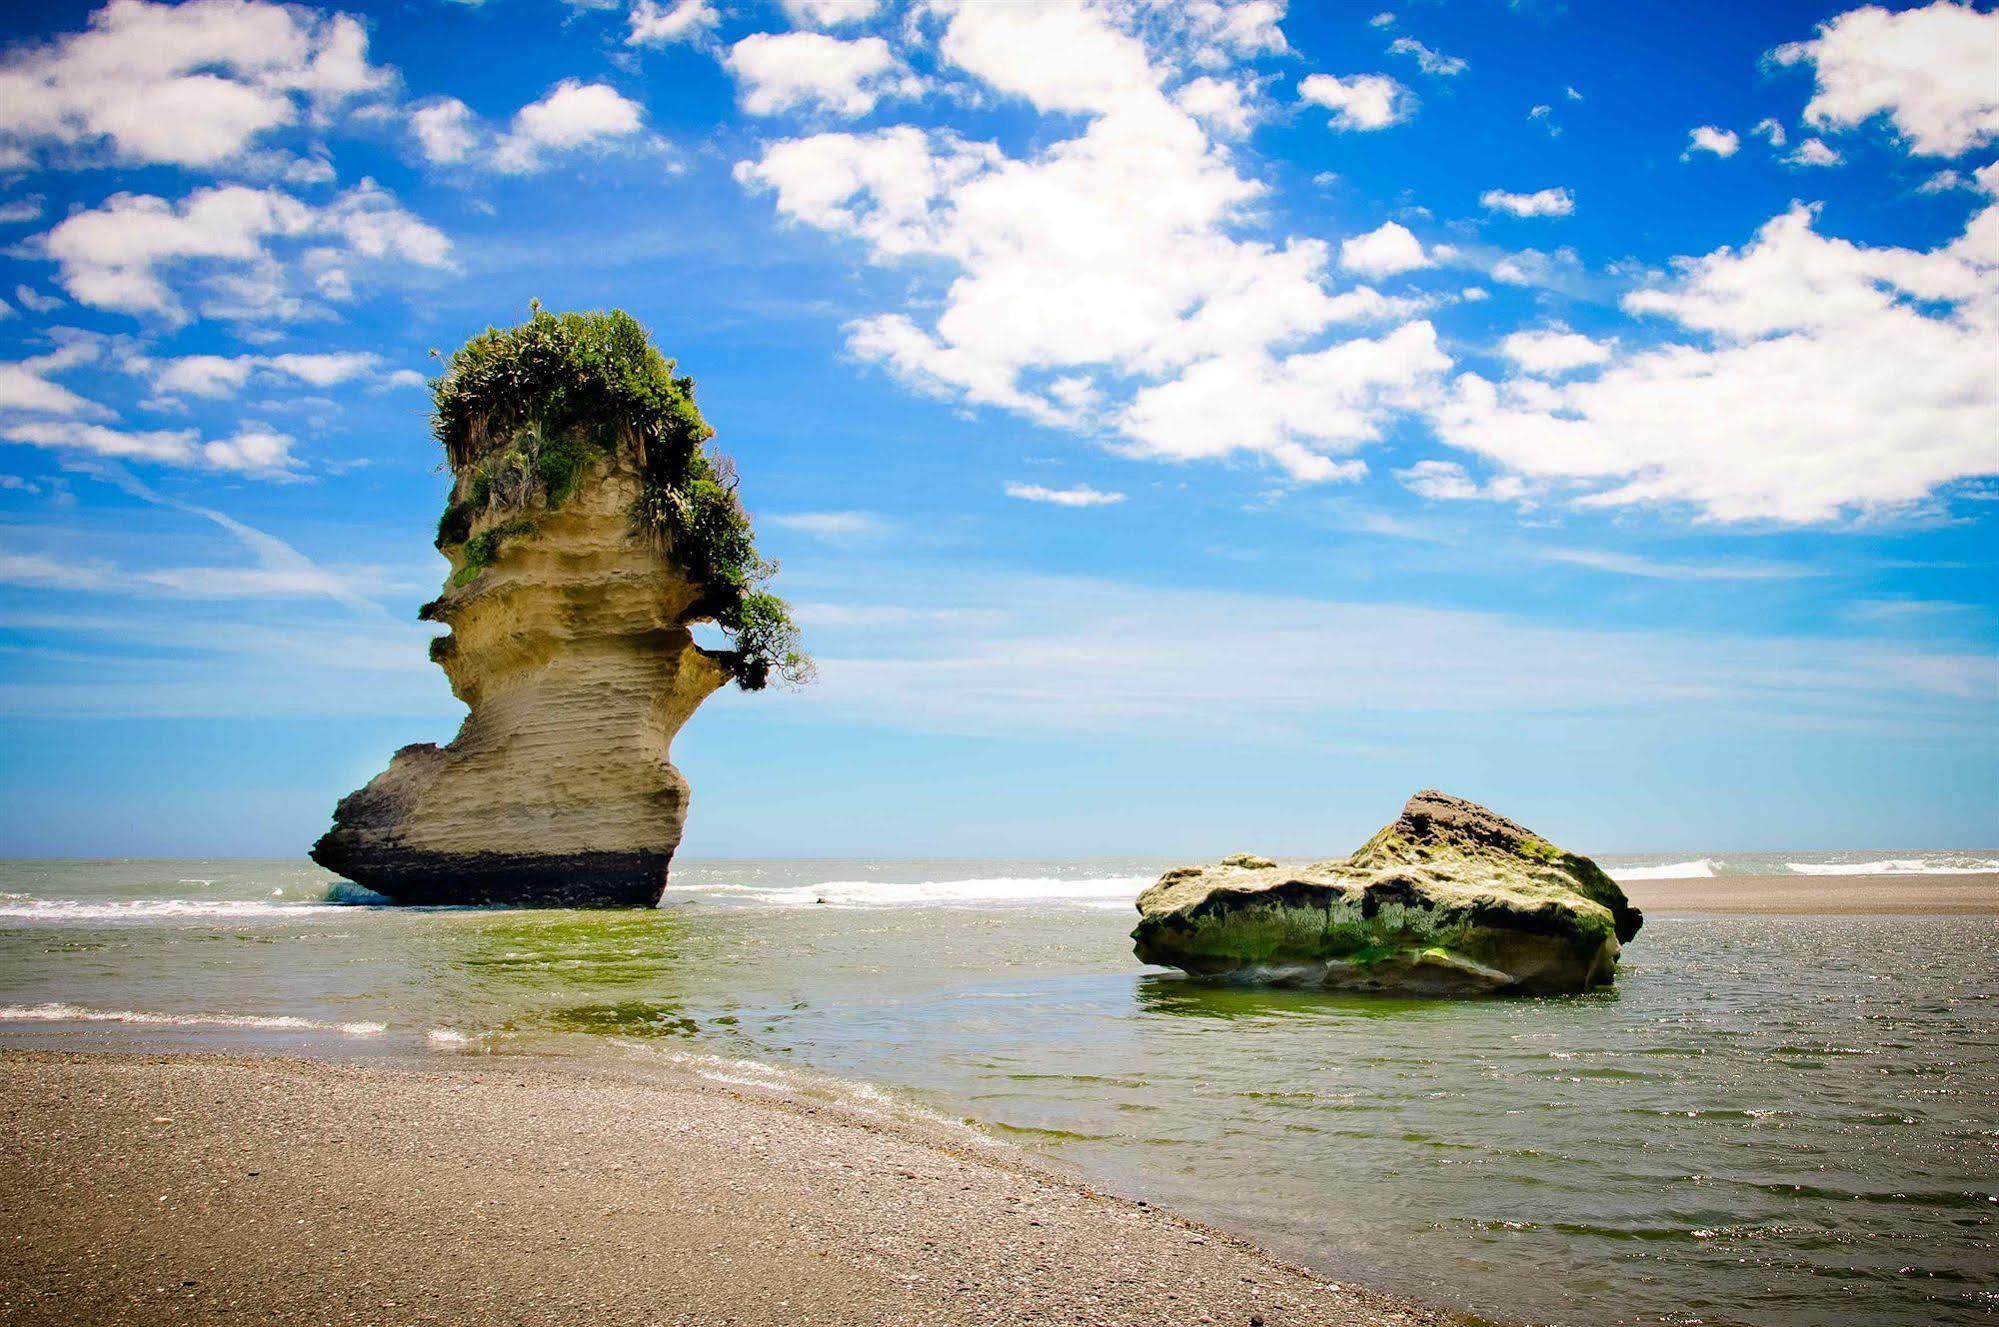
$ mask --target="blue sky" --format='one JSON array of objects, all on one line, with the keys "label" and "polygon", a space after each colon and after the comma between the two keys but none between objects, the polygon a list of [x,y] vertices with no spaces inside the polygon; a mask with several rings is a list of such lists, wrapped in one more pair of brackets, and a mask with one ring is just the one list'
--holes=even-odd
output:
[{"label": "blue sky", "polygon": [[683,852],[694,855],[1330,852],[1348,848],[1423,785],[1475,796],[1585,852],[1991,845],[1999,816],[1994,517],[1999,515],[1999,20],[1990,6],[1680,5],[1668,21],[1639,7],[1461,0],[1394,5],[1170,4],[448,0],[329,7],[126,3],[10,8],[0,98],[0,853],[297,853],[398,744],[448,738],[460,717],[413,616],[444,570],[429,541],[445,487],[426,425],[428,353],[547,306],[630,309],[695,379],[823,670],[809,690],[713,699],[674,745],[696,795]]}]

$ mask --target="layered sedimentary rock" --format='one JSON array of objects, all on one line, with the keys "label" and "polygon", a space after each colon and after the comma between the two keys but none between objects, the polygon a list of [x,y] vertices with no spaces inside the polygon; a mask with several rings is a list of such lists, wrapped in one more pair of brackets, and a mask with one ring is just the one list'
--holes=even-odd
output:
[{"label": "layered sedimentary rock", "polygon": [[1584,991],[1613,981],[1622,944],[1636,936],[1643,918],[1617,884],[1589,859],[1557,848],[1535,833],[1481,806],[1433,790],[1411,797],[1400,816],[1348,858],[1289,867],[1247,854],[1167,872],[1137,900],[1141,920],[1133,935],[1139,960],[1207,976],[1226,976],[1275,984],[1424,994],[1561,993]]},{"label": "layered sedimentary rock", "polygon": [[[443,593],[422,615],[451,628],[430,650],[469,712],[453,742],[403,747],[382,774],[338,804],[333,827],[311,850],[319,864],[400,902],[651,906],[659,900],[688,807],[688,784],[668,758],[671,739],[704,699],[730,680],[761,687],[773,665],[767,641],[750,640],[745,618],[780,602],[749,589],[760,572],[731,479],[700,451],[707,432],[692,409],[690,388],[622,316],[558,319],[539,313],[530,325],[482,338],[457,356],[438,386],[439,427],[455,479],[438,540],[452,567]],[[719,620],[736,633],[737,650],[704,650],[688,629],[700,620]],[[650,393],[685,406],[676,428],[662,424]],[[710,526],[737,540],[718,558]],[[478,388],[511,372],[504,397]],[[635,398],[620,373],[645,387]]]}]

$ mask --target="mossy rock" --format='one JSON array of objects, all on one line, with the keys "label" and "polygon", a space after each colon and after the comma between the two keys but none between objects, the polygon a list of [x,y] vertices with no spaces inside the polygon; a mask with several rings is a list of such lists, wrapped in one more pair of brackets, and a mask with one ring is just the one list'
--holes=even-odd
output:
[{"label": "mossy rock", "polygon": [[1400,816],[1348,858],[1289,868],[1250,854],[1237,854],[1212,867],[1182,867],[1169,871],[1137,901],[1142,920],[1133,935],[1140,961],[1178,967],[1197,975],[1333,988],[1443,994],[1576,992],[1612,982],[1622,944],[1636,936],[1643,918],[1618,885],[1590,859],[1568,852],[1484,807],[1432,790],[1412,796]]}]

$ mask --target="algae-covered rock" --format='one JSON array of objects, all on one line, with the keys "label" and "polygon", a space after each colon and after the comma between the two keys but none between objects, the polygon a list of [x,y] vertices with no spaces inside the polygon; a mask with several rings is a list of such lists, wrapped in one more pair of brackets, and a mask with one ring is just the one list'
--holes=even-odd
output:
[{"label": "algae-covered rock", "polygon": [[1137,900],[1141,920],[1133,935],[1139,960],[1203,975],[1225,975],[1277,984],[1432,994],[1561,993],[1585,990],[1612,982],[1622,943],[1636,936],[1643,919],[1613,880],[1588,858],[1567,852],[1482,806],[1432,790],[1412,796],[1400,816],[1348,858],[1289,868],[1249,854],[1236,854],[1216,866],[1170,869]]},{"label": "algae-covered rock", "polygon": [[[454,479],[436,541],[450,565],[443,592],[421,615],[450,628],[430,648],[469,713],[452,743],[403,747],[383,773],[339,803],[331,830],[311,849],[315,862],[400,902],[653,906],[660,898],[687,809],[688,784],[668,758],[671,739],[707,696],[730,681],[750,691],[809,672],[783,602],[760,587],[776,569],[758,556],[730,464],[704,447],[712,433],[694,405],[692,380],[677,376],[637,323],[622,313],[556,316],[537,310],[527,324],[478,336],[451,357],[434,387],[435,428]],[[710,649],[695,643],[692,625],[718,623],[732,648]]]}]

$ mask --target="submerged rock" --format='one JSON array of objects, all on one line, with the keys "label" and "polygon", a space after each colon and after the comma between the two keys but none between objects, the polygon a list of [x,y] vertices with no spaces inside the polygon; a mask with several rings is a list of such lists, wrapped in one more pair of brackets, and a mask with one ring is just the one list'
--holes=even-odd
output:
[{"label": "submerged rock", "polygon": [[[783,602],[755,587],[776,569],[758,558],[728,463],[703,449],[710,432],[692,403],[692,380],[679,377],[625,314],[552,316],[538,310],[527,325],[480,336],[453,357],[435,386],[437,430],[455,479],[437,543],[452,565],[443,593],[420,614],[451,629],[430,650],[469,712],[451,744],[404,746],[381,775],[343,800],[311,855],[321,865],[398,902],[653,906],[659,901],[687,811],[688,784],[668,758],[670,740],[704,699],[731,680],[749,690],[806,673]],[[713,620],[733,637],[733,649],[706,649],[693,641],[690,625]]]},{"label": "submerged rock", "polygon": [[1289,868],[1243,853],[1214,866],[1170,869],[1139,898],[1135,953],[1144,962],[1277,984],[1428,994],[1561,993],[1585,990],[1612,982],[1622,943],[1636,936],[1643,919],[1613,880],[1588,858],[1571,854],[1482,806],[1432,790],[1411,797],[1400,816],[1348,858]]}]

